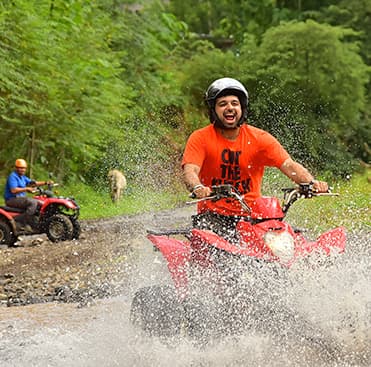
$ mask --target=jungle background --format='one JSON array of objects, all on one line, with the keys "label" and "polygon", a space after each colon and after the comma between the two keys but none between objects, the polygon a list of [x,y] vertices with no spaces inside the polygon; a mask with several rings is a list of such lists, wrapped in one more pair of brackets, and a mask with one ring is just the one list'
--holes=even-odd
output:
[{"label": "jungle background", "polygon": [[25,158],[29,164],[28,176],[42,179],[52,171],[54,180],[70,186],[84,185],[97,191],[104,190],[107,172],[111,167],[123,170],[129,182],[129,192],[133,187],[150,188],[156,191],[179,189],[179,162],[186,139],[193,130],[208,123],[203,97],[206,88],[214,79],[225,76],[237,78],[247,86],[250,98],[249,123],[269,131],[280,140],[293,157],[317,174],[340,180],[369,165],[371,134],[371,67],[371,0],[308,1],[248,0],[183,1],[57,0],[5,0],[0,3],[0,175],[2,183],[13,168],[15,158]]}]

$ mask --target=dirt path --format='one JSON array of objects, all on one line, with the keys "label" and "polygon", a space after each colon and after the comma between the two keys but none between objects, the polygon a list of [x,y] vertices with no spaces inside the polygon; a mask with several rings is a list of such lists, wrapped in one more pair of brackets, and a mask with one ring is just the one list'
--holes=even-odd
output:
[{"label": "dirt path", "polygon": [[54,301],[88,303],[93,299],[118,294],[124,285],[128,263],[128,259],[133,253],[133,242],[139,238],[144,239],[147,228],[166,228],[171,222],[175,226],[186,226],[187,221],[194,208],[187,207],[156,213],[147,213],[139,215],[117,217],[106,219],[82,222],[82,233],[79,241],[67,241],[55,244],[49,241],[45,235],[24,237],[14,248],[0,248],[0,304],[10,306]]}]

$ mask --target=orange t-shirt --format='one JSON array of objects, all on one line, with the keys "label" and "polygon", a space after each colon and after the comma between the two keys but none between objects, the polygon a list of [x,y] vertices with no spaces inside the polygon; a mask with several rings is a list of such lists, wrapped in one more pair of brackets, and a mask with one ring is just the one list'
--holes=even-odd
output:
[{"label": "orange t-shirt", "polygon": [[[261,195],[261,184],[265,166],[280,167],[289,155],[277,140],[267,132],[249,125],[242,124],[238,138],[234,141],[227,140],[218,132],[212,124],[193,132],[187,142],[182,161],[182,167],[189,163],[197,165],[201,168],[199,176],[203,185],[208,186],[224,184],[232,184],[244,197],[247,202],[252,201]],[[198,212],[213,211],[225,215],[242,215],[241,206],[235,200],[223,199],[216,202],[208,200],[198,203]]]}]

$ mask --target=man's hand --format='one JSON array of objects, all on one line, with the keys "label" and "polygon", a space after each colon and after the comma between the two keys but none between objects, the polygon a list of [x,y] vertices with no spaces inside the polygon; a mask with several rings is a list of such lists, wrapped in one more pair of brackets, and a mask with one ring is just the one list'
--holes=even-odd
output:
[{"label": "man's hand", "polygon": [[200,167],[194,164],[185,164],[183,168],[183,175],[184,181],[187,187],[190,191],[193,198],[194,197],[200,199],[204,198],[210,195],[212,189],[201,184],[199,177]]},{"label": "man's hand", "polygon": [[313,183],[313,187],[314,191],[318,192],[319,193],[324,193],[328,192],[329,188],[328,183],[323,181],[321,181],[313,180],[312,183]]},{"label": "man's hand", "polygon": [[201,199],[210,196],[211,192],[211,190],[209,187],[203,186],[201,183],[200,185],[196,185],[192,192],[193,196],[194,194],[196,198]]}]

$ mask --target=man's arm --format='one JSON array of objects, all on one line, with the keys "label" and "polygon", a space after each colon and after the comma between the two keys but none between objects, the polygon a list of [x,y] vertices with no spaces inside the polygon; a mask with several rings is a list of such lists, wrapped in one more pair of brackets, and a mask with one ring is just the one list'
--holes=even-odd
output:
[{"label": "man's arm", "polygon": [[31,187],[27,187],[23,188],[19,187],[14,187],[9,190],[14,194],[17,194],[23,192],[28,192],[32,193],[34,189]]},{"label": "man's arm", "polygon": [[8,183],[9,189],[12,194],[18,194],[24,192],[33,192],[33,189],[30,187],[21,187],[24,185],[19,186],[18,187],[19,183],[18,181],[12,173],[8,178]]},{"label": "man's arm", "polygon": [[40,186],[46,185],[50,183],[53,183],[53,181],[30,181],[28,185],[25,187],[24,188],[20,187],[11,187],[10,190],[13,194],[15,194],[23,192],[27,192],[34,193],[35,187]]},{"label": "man's arm", "polygon": [[200,171],[200,167],[194,164],[188,163],[183,166],[183,179],[187,189],[195,194],[197,198],[203,198],[209,196],[211,192],[211,190],[209,187],[205,187],[201,182],[199,176]]},{"label": "man's arm", "polygon": [[319,181],[315,180],[312,174],[304,167],[300,164],[294,161],[290,158],[287,158],[281,166],[280,169],[284,174],[297,184],[313,182],[313,188],[319,192],[328,192],[328,186],[327,182]]}]

